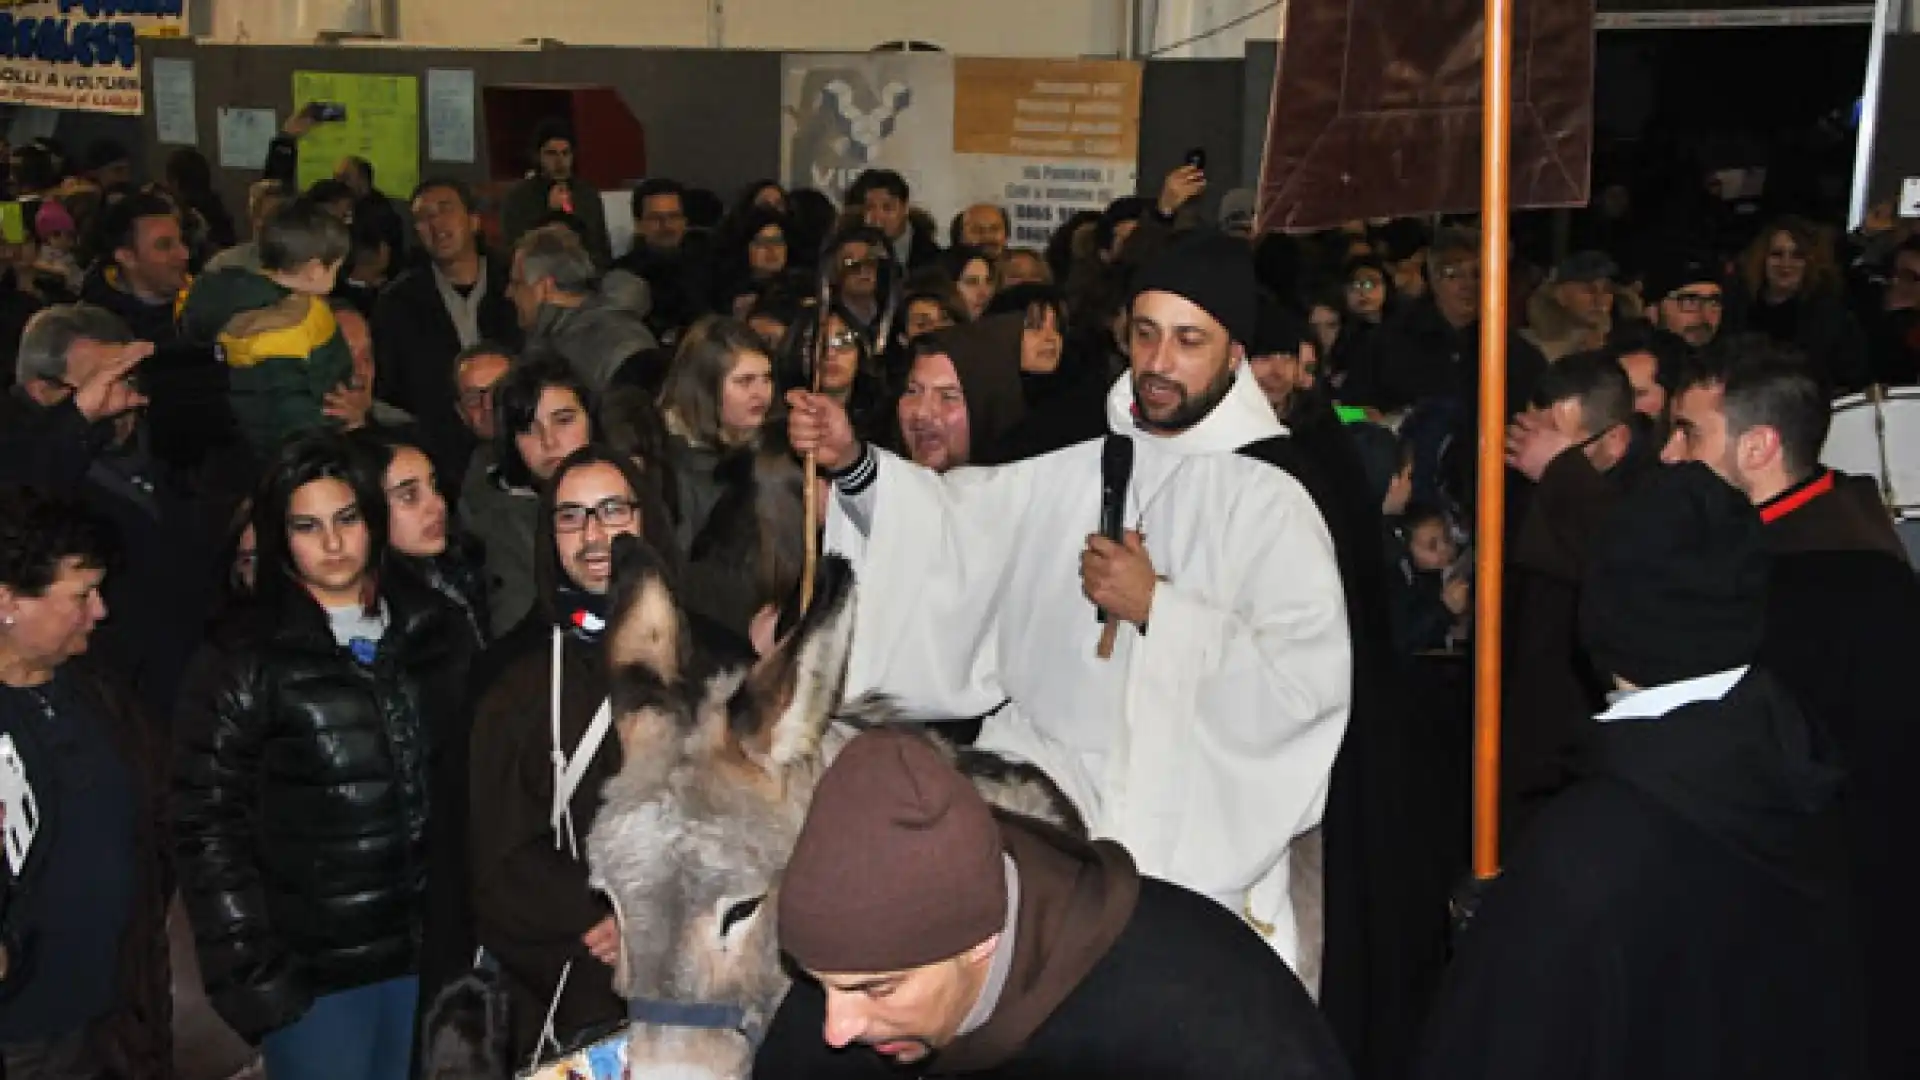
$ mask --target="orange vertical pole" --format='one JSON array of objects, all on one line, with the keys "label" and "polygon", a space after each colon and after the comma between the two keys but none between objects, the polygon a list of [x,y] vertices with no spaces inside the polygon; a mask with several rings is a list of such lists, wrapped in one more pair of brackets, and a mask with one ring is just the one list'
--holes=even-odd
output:
[{"label": "orange vertical pole", "polygon": [[1515,0],[1484,0],[1483,143],[1482,166],[1482,269],[1476,579],[1473,864],[1475,876],[1485,881],[1499,871],[1499,814],[1501,719],[1501,664],[1505,487],[1504,441],[1507,413],[1506,390],[1508,315],[1508,214],[1509,210],[1512,7]]}]

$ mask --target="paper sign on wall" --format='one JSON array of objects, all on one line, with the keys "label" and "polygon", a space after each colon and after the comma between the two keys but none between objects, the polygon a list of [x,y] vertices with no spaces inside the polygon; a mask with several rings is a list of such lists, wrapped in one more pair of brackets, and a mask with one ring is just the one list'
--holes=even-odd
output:
[{"label": "paper sign on wall", "polygon": [[472,163],[475,159],[475,93],[474,72],[469,69],[428,69],[426,86],[428,147],[428,159],[439,162]]},{"label": "paper sign on wall", "polygon": [[302,189],[319,180],[331,177],[343,156],[362,156],[374,165],[376,184],[386,192],[409,193],[418,182],[420,170],[419,80],[414,76],[362,75],[296,71],[293,76],[293,104],[298,109],[313,101],[345,105],[346,120],[316,125],[301,141],[297,181]]},{"label": "paper sign on wall", "polygon": [[270,109],[220,107],[217,114],[219,144],[218,150],[220,167],[258,171],[264,168],[271,140],[277,130],[276,114]]},{"label": "paper sign on wall", "polygon": [[152,103],[158,142],[190,146],[198,144],[193,61],[189,59],[157,58],[152,61]]},{"label": "paper sign on wall", "polygon": [[1900,218],[1920,218],[1920,177],[1910,177],[1904,179],[1902,184],[1898,212]]}]

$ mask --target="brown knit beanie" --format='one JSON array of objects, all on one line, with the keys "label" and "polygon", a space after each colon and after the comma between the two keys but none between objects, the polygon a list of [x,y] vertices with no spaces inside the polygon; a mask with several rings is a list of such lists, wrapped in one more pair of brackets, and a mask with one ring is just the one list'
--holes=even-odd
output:
[{"label": "brown knit beanie", "polygon": [[1002,931],[1007,901],[1000,830],[984,800],[923,736],[876,728],[853,739],[824,774],[779,889],[777,913],[780,945],[796,962],[815,973],[860,974],[903,971],[957,956]]}]

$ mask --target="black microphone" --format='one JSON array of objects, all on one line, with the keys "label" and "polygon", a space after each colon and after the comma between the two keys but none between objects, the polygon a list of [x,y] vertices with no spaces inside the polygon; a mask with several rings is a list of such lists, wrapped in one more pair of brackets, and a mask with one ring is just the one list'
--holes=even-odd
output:
[{"label": "black microphone", "polygon": [[[1109,435],[1104,442],[1101,464],[1102,497],[1099,529],[1101,534],[1115,543],[1124,543],[1126,497],[1134,461],[1134,445],[1130,438],[1119,435]],[[1096,611],[1097,621],[1106,622],[1106,612]]]}]

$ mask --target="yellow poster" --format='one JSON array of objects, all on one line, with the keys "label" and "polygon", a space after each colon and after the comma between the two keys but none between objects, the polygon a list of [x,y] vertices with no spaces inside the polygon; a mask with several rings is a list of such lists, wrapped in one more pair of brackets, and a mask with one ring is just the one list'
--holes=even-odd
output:
[{"label": "yellow poster", "polygon": [[373,163],[376,186],[393,197],[406,198],[418,182],[420,165],[419,107],[418,80],[413,76],[364,75],[296,71],[293,76],[293,103],[296,110],[313,101],[345,106],[345,120],[318,124],[299,142],[298,181],[303,189],[318,180],[333,176],[342,157],[359,156]]}]

